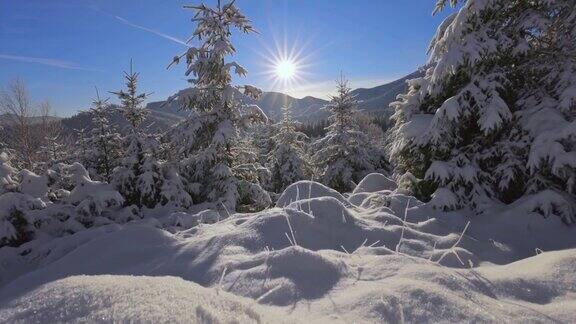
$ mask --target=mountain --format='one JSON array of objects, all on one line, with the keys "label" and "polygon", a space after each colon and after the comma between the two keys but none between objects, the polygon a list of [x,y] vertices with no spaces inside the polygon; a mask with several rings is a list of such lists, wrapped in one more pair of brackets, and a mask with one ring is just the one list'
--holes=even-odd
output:
[{"label": "mountain", "polygon": [[[151,109],[149,114],[143,124],[143,128],[150,130],[152,132],[161,132],[185,119],[185,113],[181,111],[180,115],[177,111],[172,112],[168,111],[156,110]],[[65,128],[72,132],[84,129],[90,129],[92,126],[92,115],[87,111],[82,111],[75,115],[67,118],[65,118],[61,121]],[[109,120],[118,127],[119,130],[124,129],[128,124],[116,106],[111,106],[109,116],[110,114]]]},{"label": "mountain", "polygon": [[402,78],[386,84],[371,88],[359,88],[352,91],[359,103],[359,109],[368,112],[378,112],[383,110],[387,110],[389,104],[395,100],[398,94],[403,93],[407,91],[407,85],[405,81],[422,76],[423,72],[420,71],[416,71]]},{"label": "mountain", "polygon": [[[309,96],[305,97],[301,99],[295,98],[285,94],[276,92],[264,92],[259,100],[255,100],[244,95],[238,91],[236,96],[246,104],[255,104],[259,106],[270,119],[279,119],[281,112],[281,107],[286,104],[290,105],[293,110],[293,116],[298,119],[307,119],[318,114],[329,101]],[[161,113],[179,116],[183,118],[187,116],[188,112],[179,108],[179,104],[175,101],[168,104],[164,101],[148,103],[147,108],[154,113]]]},{"label": "mountain", "polygon": [[[60,120],[61,118],[53,116],[30,116],[32,117],[27,117],[28,121],[32,124],[39,124],[45,121],[49,122],[56,121]],[[0,114],[0,125],[9,125],[15,123],[18,119],[16,115],[7,113],[3,114]]]},{"label": "mountain", "polygon": [[[281,113],[281,107],[286,104],[292,107],[293,118],[305,122],[312,122],[327,118],[327,113],[323,108],[330,102],[326,100],[309,96],[297,98],[278,92],[264,92],[258,101],[245,96],[238,91],[236,95],[247,104],[257,104],[272,120],[278,120]],[[420,76],[423,72],[417,71],[395,81],[372,88],[360,88],[352,91],[359,102],[359,109],[368,113],[388,116],[391,112],[387,105],[396,99],[397,95],[407,90],[406,80]],[[189,111],[181,109],[176,101],[167,104],[165,101],[150,102],[147,106],[150,112],[144,126],[153,130],[162,131],[184,119],[189,115]],[[77,130],[91,127],[91,118],[88,112],[81,112],[76,115],[62,120],[63,124],[70,130]],[[111,118],[112,122],[116,123],[121,128],[127,124],[116,110],[112,108],[113,112]]]},{"label": "mountain", "polygon": [[[278,92],[264,92],[261,98],[256,101],[243,95],[239,91],[237,94],[246,104],[256,104],[272,119],[278,119],[280,112],[282,106],[286,104],[291,105],[294,118],[303,121],[319,120],[325,118],[327,114],[323,109],[330,101],[309,96],[300,99]],[[352,91],[359,102],[359,109],[369,113],[380,114],[388,114],[389,110],[388,105],[396,99],[397,95],[407,90],[406,80],[418,77],[422,75],[422,71],[417,71],[402,78],[386,84],[371,88],[359,88]],[[153,111],[173,114],[181,117],[185,117],[186,112],[179,109],[176,102],[166,105],[164,101],[149,103],[148,108]]]}]

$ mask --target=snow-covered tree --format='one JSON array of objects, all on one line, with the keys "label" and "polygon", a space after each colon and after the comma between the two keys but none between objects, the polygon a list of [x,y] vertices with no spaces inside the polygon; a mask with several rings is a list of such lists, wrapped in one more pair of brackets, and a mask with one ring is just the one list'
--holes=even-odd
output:
[{"label": "snow-covered tree", "polygon": [[138,83],[139,73],[133,71],[133,65],[131,60],[130,65],[130,72],[124,72],[126,91],[122,90],[112,93],[117,96],[121,103],[121,113],[131,126],[130,131],[132,133],[136,133],[140,130],[140,126],[146,118],[148,114],[148,111],[143,104],[149,95],[150,94],[142,93],[139,94],[137,89]]},{"label": "snow-covered tree", "polygon": [[148,96],[146,93],[138,94],[137,87],[139,73],[133,72],[131,63],[130,72],[125,72],[127,91],[114,92],[121,101],[120,111],[128,123],[127,135],[123,139],[123,156],[120,160],[112,175],[111,180],[123,197],[126,205],[134,205],[141,207],[152,208],[160,204],[169,204],[175,208],[187,208],[193,203],[189,194],[183,190],[183,182],[179,173],[174,170],[174,166],[159,160],[160,141],[158,135],[145,133],[141,127],[142,123],[146,118],[148,111],[144,106],[144,102]]},{"label": "snow-covered tree", "polygon": [[282,107],[283,119],[276,125],[277,134],[272,137],[274,145],[269,154],[269,166],[272,177],[272,190],[276,192],[281,192],[289,185],[298,181],[311,178],[311,170],[306,153],[308,136],[296,130],[297,123],[292,118],[290,108],[288,105]]},{"label": "snow-covered tree", "polygon": [[204,5],[185,7],[194,11],[194,21],[198,23],[190,41],[199,40],[199,46],[191,46],[183,55],[175,57],[173,63],[177,64],[182,57],[186,58],[187,69],[186,76],[192,75],[192,88],[184,90],[173,96],[171,100],[178,99],[181,105],[193,111],[189,118],[177,126],[173,133],[173,142],[182,161],[181,170],[188,182],[187,187],[194,196],[196,201],[208,201],[218,208],[224,206],[230,210],[234,210],[241,196],[247,197],[238,191],[246,188],[252,192],[258,192],[257,197],[261,198],[267,196],[257,183],[248,183],[238,178],[233,169],[234,160],[233,149],[238,142],[239,130],[252,123],[262,120],[266,117],[258,107],[244,105],[237,97],[238,89],[242,89],[246,95],[256,98],[260,96],[261,90],[251,86],[235,87],[231,85],[231,70],[242,77],[247,72],[237,62],[226,62],[227,57],[235,53],[235,49],[231,42],[232,29],[237,29],[246,33],[254,31],[248,19],[239,11],[233,2],[211,8]]},{"label": "snow-covered tree", "polygon": [[275,142],[273,139],[277,132],[277,126],[271,122],[258,124],[252,126],[250,132],[250,137],[252,141],[253,145],[257,149],[258,161],[263,165],[267,165],[269,160],[269,154],[275,146]]},{"label": "snow-covered tree", "polygon": [[40,177],[27,170],[18,171],[11,166],[9,156],[5,151],[0,154],[0,248],[4,246],[18,246],[34,238],[37,229],[46,223],[42,216],[34,213],[32,213],[36,210],[42,209],[47,205],[37,196],[41,196],[46,186]]},{"label": "snow-covered tree", "polygon": [[0,194],[14,191],[18,186],[16,179],[16,169],[14,169],[10,163],[10,159],[8,153],[4,152],[0,152]]},{"label": "snow-covered tree", "polygon": [[253,183],[268,184],[270,180],[270,171],[262,165],[259,160],[258,151],[254,144],[253,137],[253,130],[245,133],[240,136],[232,149],[232,154],[234,157],[232,165],[232,170],[236,177]]},{"label": "snow-covered tree", "polygon": [[313,144],[314,154],[312,159],[319,172],[319,181],[341,192],[349,191],[368,173],[375,171],[375,156],[370,154],[372,147],[366,134],[358,127],[357,116],[357,103],[345,78],[341,76],[337,83],[337,94],[333,96],[330,104],[327,108],[330,113],[330,124],[327,128],[327,134]]},{"label": "snow-covered tree", "polygon": [[60,135],[53,136],[44,136],[44,145],[41,146],[38,153],[40,162],[35,169],[44,171],[59,163],[63,162],[68,158],[68,154],[64,143],[61,142],[62,136]]},{"label": "snow-covered tree", "polygon": [[116,191],[113,185],[97,181],[93,181],[90,177],[86,169],[79,163],[75,163],[67,167],[74,187],[66,198],[66,202],[75,206],[75,215],[74,219],[84,226],[89,227],[93,226],[99,217],[107,216],[113,219],[113,214],[119,210],[124,203],[124,199],[118,191]]},{"label": "snow-covered tree", "polygon": [[261,189],[270,187],[270,171],[264,166],[260,162],[258,158],[258,149],[254,146],[253,129],[249,130],[240,134],[231,150],[231,155],[234,157],[231,168],[233,174],[237,180],[238,186],[238,193],[239,195],[237,199],[236,210],[243,212],[251,212],[264,209],[270,205],[271,201],[267,192]]},{"label": "snow-covered tree", "polygon": [[143,133],[140,127],[148,113],[143,104],[148,95],[144,93],[138,94],[137,87],[139,74],[133,71],[131,61],[129,73],[124,71],[127,89],[112,93],[118,96],[121,103],[120,108],[122,114],[128,122],[127,134],[123,140],[123,155],[113,173],[112,180],[124,198],[127,205],[145,206],[151,208],[155,206],[160,200],[161,177],[158,162],[153,155],[155,143],[153,138]]},{"label": "snow-covered tree", "polygon": [[108,99],[102,99],[96,89],[96,98],[92,101],[92,106],[89,112],[91,116],[93,127],[86,136],[84,133],[80,136],[82,156],[82,161],[84,165],[89,171],[92,178],[98,180],[111,181],[111,176],[114,169],[118,164],[122,152],[121,147],[121,136],[110,122],[110,108],[108,104]]},{"label": "snow-covered tree", "polygon": [[37,228],[41,225],[42,220],[37,218],[33,211],[43,209],[46,205],[41,199],[37,198],[17,192],[9,192],[0,195],[0,249],[4,246],[18,246],[33,239]]},{"label": "snow-covered tree", "polygon": [[[470,206],[479,211],[496,201],[509,203],[529,195],[531,208],[547,215],[556,214],[566,222],[573,222],[576,214],[575,178],[576,156],[575,100],[576,96],[576,59],[574,55],[576,34],[576,13],[573,0],[543,1],[497,0],[475,1],[467,0],[457,12],[449,16],[439,27],[430,45],[430,61],[425,76],[408,81],[409,90],[393,104],[395,125],[392,131],[391,154],[401,173],[408,171],[425,181],[418,182],[423,198],[432,197],[432,203],[440,208],[449,209]],[[447,0],[438,0],[435,11],[442,10]],[[459,1],[451,0],[453,7]]]}]

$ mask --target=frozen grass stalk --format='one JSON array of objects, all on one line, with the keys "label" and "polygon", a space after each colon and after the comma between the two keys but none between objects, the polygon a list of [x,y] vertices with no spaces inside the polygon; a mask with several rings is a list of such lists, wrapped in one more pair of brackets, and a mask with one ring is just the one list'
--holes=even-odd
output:
[{"label": "frozen grass stalk", "polygon": [[294,232],[289,219],[287,214],[286,213],[285,217],[288,224],[288,225],[292,239],[293,244],[294,246],[298,245],[296,240],[295,237]]},{"label": "frozen grass stalk", "polygon": [[216,290],[218,294],[219,292],[219,291],[222,287],[222,285],[223,279],[225,275],[227,270],[227,265],[223,270],[223,271],[220,278],[217,290]]},{"label": "frozen grass stalk", "polygon": [[367,247],[373,247],[381,241],[379,240],[378,240],[374,242]]},{"label": "frozen grass stalk", "polygon": [[291,246],[294,246],[294,244],[287,232],[285,232],[285,235],[288,240],[289,241]]},{"label": "frozen grass stalk", "polygon": [[403,224],[400,238],[395,250],[398,255],[399,251],[403,238],[406,225],[406,221],[409,207],[410,201],[410,197],[407,201],[407,202],[404,214]]},{"label": "frozen grass stalk", "polygon": [[463,266],[465,266],[464,262],[463,262],[455,249],[461,241],[466,231],[470,224],[470,221],[468,221],[465,226],[457,241],[453,244],[451,248],[444,252],[436,262],[437,263],[439,264],[448,254],[454,254],[458,260],[462,265]]},{"label": "frozen grass stalk", "polygon": [[436,249],[437,241],[435,241],[433,245],[433,249],[431,254],[429,258],[428,259],[430,262],[431,260],[434,255],[435,249]]},{"label": "frozen grass stalk", "polygon": [[231,218],[229,217],[231,216],[227,208],[224,203],[221,202],[221,204],[223,207],[227,215],[227,218]]}]

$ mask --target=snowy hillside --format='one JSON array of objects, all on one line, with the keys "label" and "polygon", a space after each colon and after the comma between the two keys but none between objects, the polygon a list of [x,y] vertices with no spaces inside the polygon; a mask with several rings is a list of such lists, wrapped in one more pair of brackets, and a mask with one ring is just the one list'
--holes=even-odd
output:
[{"label": "snowy hillside", "polygon": [[[352,90],[346,76],[340,74],[329,102],[311,97],[297,99],[237,82],[248,73],[238,61],[236,35],[257,35],[257,31],[233,1],[188,6],[194,27],[184,52],[175,53],[168,68],[182,64],[190,86],[162,102],[146,105],[151,92],[140,88],[140,76],[131,63],[122,76],[123,88],[110,91],[118,104],[112,104],[96,90],[89,111],[63,121],[45,119],[33,124],[34,111],[24,82],[17,79],[0,91],[0,109],[13,112],[17,120],[0,133],[0,323],[107,322],[245,323],[476,323],[576,323],[576,56],[576,9],[572,0],[538,1],[504,0],[436,1],[434,13],[453,7],[432,38],[426,70],[377,88]],[[275,63],[277,79],[298,79],[296,63],[283,59]],[[380,109],[391,114],[377,116],[361,113]],[[75,128],[76,137],[66,136],[65,128]],[[298,120],[312,121],[306,129]],[[49,117],[49,103],[41,110]]]},{"label": "snowy hillside", "polygon": [[576,277],[572,274],[576,263],[576,249],[548,253],[542,251],[576,246],[576,240],[569,229],[558,222],[547,222],[535,213],[516,217],[520,210],[502,210],[489,220],[438,212],[391,187],[380,177],[372,174],[348,199],[317,183],[301,182],[288,188],[279,200],[278,207],[254,214],[235,214],[215,224],[204,224],[198,215],[181,213],[160,215],[124,225],[108,225],[47,242],[32,242],[18,248],[1,250],[0,322],[22,321],[30,322],[94,320],[177,321],[221,322],[234,317],[242,322],[301,321],[371,322],[504,321],[570,322],[576,320]]}]

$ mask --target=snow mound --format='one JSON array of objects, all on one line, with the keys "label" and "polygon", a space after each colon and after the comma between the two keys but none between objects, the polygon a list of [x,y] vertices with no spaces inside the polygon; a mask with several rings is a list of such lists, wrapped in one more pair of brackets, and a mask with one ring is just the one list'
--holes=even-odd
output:
[{"label": "snow mound", "polygon": [[47,194],[48,190],[48,179],[44,176],[40,176],[28,170],[22,170],[20,173],[21,178],[20,193],[27,194],[35,198],[42,198]]},{"label": "snow mound", "polygon": [[318,198],[307,199],[293,202],[285,208],[294,210],[301,211],[310,215],[317,219],[332,223],[355,223],[355,218],[342,202],[333,197],[320,197]]},{"label": "snow mound", "polygon": [[[126,322],[192,322],[196,323],[257,322],[270,322],[281,319],[287,322],[301,322],[304,318],[310,322],[415,322],[575,322],[576,315],[576,277],[572,274],[576,263],[576,250],[549,252],[503,266],[483,266],[472,269],[456,269],[441,266],[419,258],[412,258],[392,253],[378,255],[359,253],[348,254],[325,251],[312,251],[299,247],[289,247],[282,250],[263,253],[249,253],[237,247],[222,250],[226,263],[219,259],[203,259],[204,268],[194,269],[195,260],[187,260],[189,267],[183,260],[180,268],[171,263],[172,272],[179,272],[182,279],[158,274],[154,269],[162,266],[162,258],[152,257],[137,266],[152,276],[140,277],[112,275],[90,276],[74,276],[44,284],[0,304],[0,322],[81,322],[85,321]],[[224,268],[215,274],[218,279],[208,285],[213,288],[204,288],[186,278],[187,272],[212,271],[225,264]],[[186,258],[190,255],[180,256],[173,252],[169,258]],[[101,262],[111,262],[105,258]]]},{"label": "snow mound", "polygon": [[[265,314],[299,323],[304,317],[311,322],[510,322],[573,322],[576,318],[576,276],[572,273],[576,263],[576,249],[554,252],[540,252],[576,246],[573,231],[556,218],[546,220],[535,214],[521,214],[514,210],[496,212],[479,220],[460,213],[442,213],[406,195],[381,191],[370,193],[359,208],[331,196],[300,199],[283,207],[250,214],[236,213],[213,224],[200,223],[199,214],[169,214],[166,219],[149,218],[134,223],[94,228],[46,242],[31,241],[20,248],[0,249],[0,321],[34,321],[35,316],[50,316],[58,309],[35,297],[41,292],[59,297],[60,293],[50,286],[70,277],[80,282],[100,277],[73,277],[83,275],[114,275],[113,279],[137,287],[118,290],[126,299],[110,297],[104,288],[93,294],[93,286],[65,286],[76,295],[61,298],[73,300],[86,296],[87,303],[104,304],[107,299],[110,315],[102,308],[89,304],[78,321],[99,316],[120,321],[133,315],[134,321],[142,321],[141,313],[155,321],[194,321],[196,303],[187,305],[189,299],[178,297],[197,287],[211,304],[216,289],[224,301],[237,295],[238,318],[244,318],[247,297],[263,322],[271,322]],[[161,302],[145,310],[125,304],[135,298],[156,298],[175,299],[181,310],[172,311],[172,305]],[[158,291],[155,284],[166,276],[182,278],[166,284],[167,289]],[[172,233],[161,228],[167,220]],[[140,303],[152,305],[158,301],[150,299]],[[121,308],[127,311],[116,314],[111,312]],[[129,275],[147,278],[120,277]],[[203,290],[194,283],[210,289]]]},{"label": "snow mound", "polygon": [[379,173],[371,173],[364,177],[356,187],[353,192],[353,194],[362,193],[369,193],[386,190],[392,191],[397,188],[397,184],[391,179]]},{"label": "snow mound", "polygon": [[306,199],[322,197],[333,197],[341,202],[345,202],[346,200],[342,195],[335,190],[316,182],[312,181],[299,181],[287,187],[281,195],[276,203],[276,207],[284,207],[296,201]]},{"label": "snow mound", "polygon": [[7,323],[21,322],[30,323],[81,322],[143,322],[156,323],[161,322],[186,323],[259,323],[272,320],[269,314],[265,316],[258,306],[246,299],[213,289],[205,288],[180,278],[170,277],[143,277],[102,275],[104,276],[75,276],[45,284],[25,295],[8,303],[0,311],[0,322]]}]

